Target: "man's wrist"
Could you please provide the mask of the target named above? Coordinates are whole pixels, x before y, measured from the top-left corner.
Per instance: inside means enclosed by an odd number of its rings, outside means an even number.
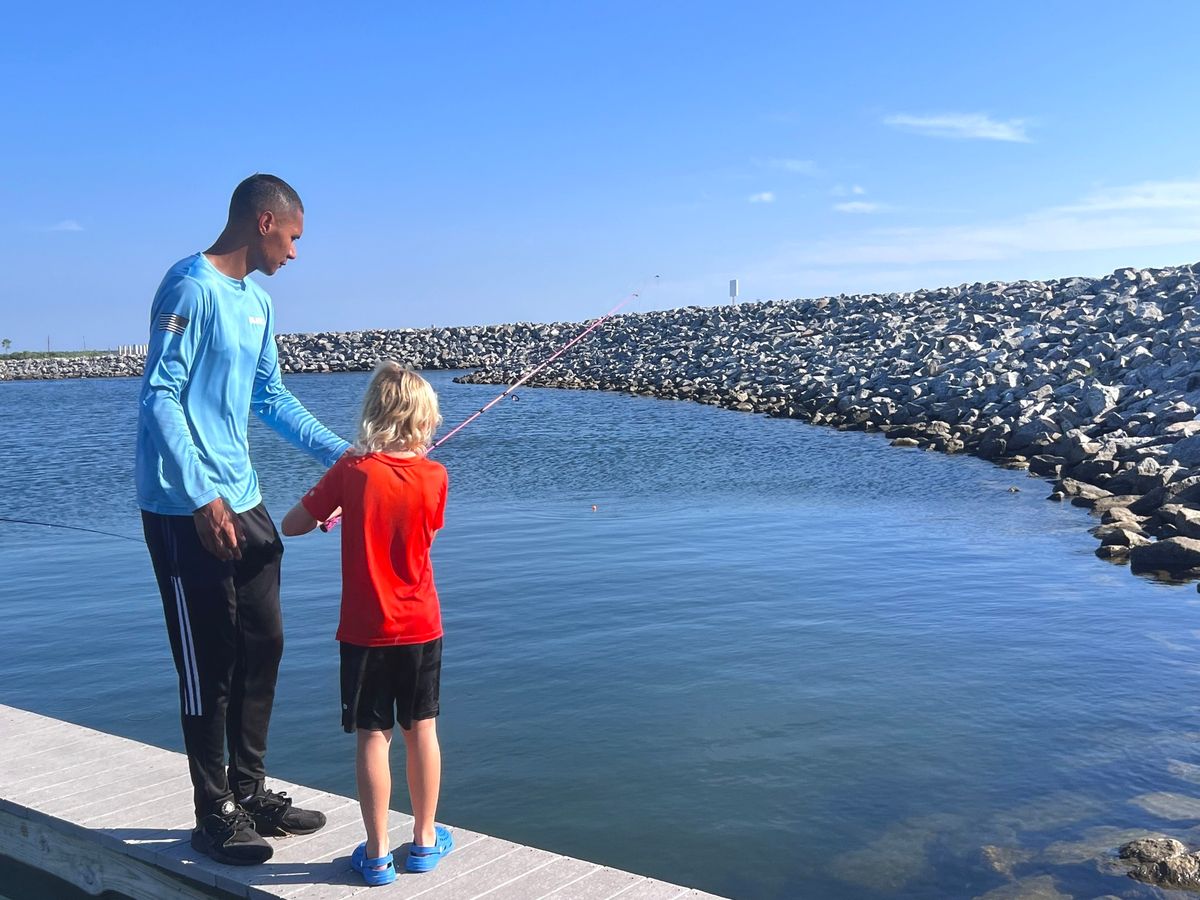
[[[214,491],[209,494],[202,495],[198,500],[192,500],[196,505],[193,510],[193,514],[201,512],[215,501],[222,498],[218,491]]]

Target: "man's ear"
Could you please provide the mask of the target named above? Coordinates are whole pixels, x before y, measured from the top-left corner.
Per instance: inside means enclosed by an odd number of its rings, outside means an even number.
[[[260,234],[265,236],[275,225],[275,218],[273,212],[269,210],[264,210],[260,215],[258,219],[258,227]]]

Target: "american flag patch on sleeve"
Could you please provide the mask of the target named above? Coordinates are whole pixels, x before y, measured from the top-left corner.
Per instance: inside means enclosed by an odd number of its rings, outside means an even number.
[[[159,316],[157,326],[158,330],[172,332],[176,334],[182,335],[189,321],[188,318],[175,314],[163,314]]]

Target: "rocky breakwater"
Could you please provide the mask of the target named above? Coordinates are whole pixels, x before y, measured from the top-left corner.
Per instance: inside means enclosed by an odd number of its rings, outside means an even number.
[[[977,284],[907,293],[844,296],[631,314],[610,319],[530,383],[543,387],[614,390],[699,402],[841,428],[883,432],[898,446],[971,454],[1054,481],[1051,498],[1087,507],[1101,520],[1093,529],[1102,558],[1130,563],[1134,571],[1174,579],[1200,578],[1200,278],[1199,265],[1147,270],[1123,269],[1106,277]],[[508,383],[583,330],[580,324],[557,323],[280,335],[277,342],[284,372],[365,371],[387,356],[420,368],[478,370],[460,380],[476,383]],[[0,379],[140,376],[142,357],[113,355],[78,359],[0,360]]]
[[[287,373],[370,371],[380,359],[395,359],[417,369],[483,369],[499,372],[499,367],[524,368],[532,360],[547,357],[561,343],[584,327],[572,324],[518,324],[385,330],[278,335],[277,340],[281,368]]]
[[[28,358],[0,360],[0,381],[25,380],[44,380],[78,378],[134,377],[142,375],[144,356],[111,354],[74,357]]]
[[[1200,578],[1200,334],[1200,270],[1200,265],[1149,270],[1122,269],[1106,277],[977,284],[908,293],[846,296],[633,314],[612,319],[530,383],[550,387],[616,390],[705,403],[843,428],[883,432],[895,445],[971,454],[1054,481],[1050,498],[1088,507],[1101,520],[1093,529],[1101,558],[1130,563],[1134,571],[1174,579]],[[502,354],[463,381],[500,384],[516,378],[526,360]],[[564,338],[581,326],[556,326]]]

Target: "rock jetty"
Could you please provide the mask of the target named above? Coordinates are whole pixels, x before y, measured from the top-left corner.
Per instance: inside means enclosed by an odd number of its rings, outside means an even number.
[[[841,428],[883,432],[895,445],[974,455],[1052,480],[1051,498],[1090,508],[1100,520],[1093,530],[1101,558],[1129,563],[1134,572],[1175,579],[1200,578],[1200,296],[1200,264],[1158,269],[1122,269],[1102,278],[980,283],[903,293],[842,296],[629,314],[612,318],[530,383],[542,387],[611,390],[692,401]],[[507,383],[583,329],[581,324],[557,323],[279,335],[280,362],[286,372],[365,371],[387,356],[420,368],[476,370],[459,380],[474,383]],[[72,360],[0,361],[0,379],[137,375],[141,360],[114,356]]]
[[[0,359],[0,382],[16,380],[42,380],[82,378],[129,377],[141,377],[145,355],[115,354],[109,355],[98,355],[69,357]]]

